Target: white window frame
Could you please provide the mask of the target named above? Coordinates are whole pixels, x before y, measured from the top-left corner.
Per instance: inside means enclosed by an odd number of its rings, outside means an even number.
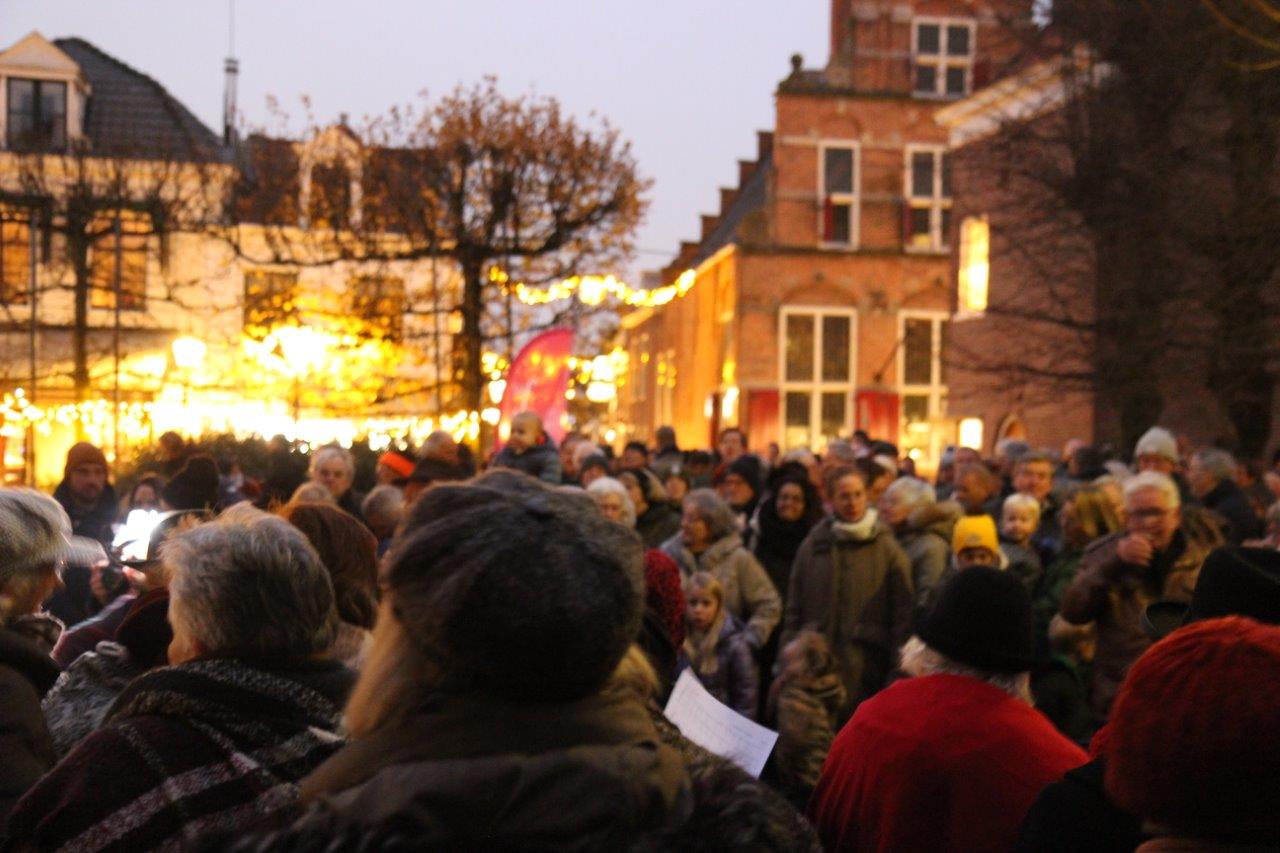
[[[847,139],[824,139],[818,143],[817,191],[818,203],[816,218],[818,241],[823,248],[842,249],[857,249],[860,243],[860,190],[862,173],[861,158],[861,145],[857,140]],[[851,193],[833,193],[829,196],[834,205],[847,203],[850,207],[850,233],[848,242],[835,241],[826,239],[824,218],[826,202],[828,198],[825,179],[826,153],[830,149],[850,149],[852,153],[852,172]]]
[[[964,98],[973,92],[973,71],[977,49],[977,25],[975,19],[959,17],[917,17],[912,19],[911,42],[911,83],[913,96],[948,100]],[[952,57],[946,53],[947,41],[947,27],[967,27],[969,31],[969,54],[964,57]],[[935,25],[939,27],[939,54],[920,54],[919,49],[919,34],[920,26]],[[925,92],[916,88],[916,68],[920,65],[930,65],[936,69],[935,91]],[[962,68],[966,71],[964,91],[959,94],[948,94],[946,88],[946,72],[948,68]]]
[[[821,402],[823,393],[841,393],[845,398],[845,420],[841,434],[852,434],[855,412],[854,392],[857,382],[858,314],[856,309],[821,305],[786,305],[779,311],[778,342],[779,435],[784,442],[787,430],[786,415],[786,396],[788,392],[810,393],[809,433],[807,446],[817,453],[824,449],[821,432]],[[792,316],[812,316],[814,323],[814,378],[810,380],[788,380],[786,368],[787,340],[787,320]],[[849,346],[849,369],[847,381],[828,381],[821,376],[823,344],[823,320],[826,316],[848,318],[850,331]]]
[[[943,170],[948,152],[947,146],[915,144],[909,144],[905,147],[903,194],[905,206],[910,209],[928,209],[930,213],[930,241],[928,246],[914,245],[908,237],[909,214],[904,213],[904,248],[910,252],[932,253],[943,252],[948,250],[947,236],[942,225],[944,211],[952,208],[952,197],[944,194]],[[914,194],[913,165],[914,155],[929,153],[934,158],[932,192],[930,196],[918,196]]]
[[[951,319],[950,315],[944,311],[905,309],[899,312],[897,326],[898,332],[897,375],[900,404],[900,444],[905,446],[911,443],[907,438],[907,421],[905,400],[907,396],[928,396],[927,422],[938,427],[946,416],[946,400],[948,388],[943,382],[942,324]],[[905,372],[906,364],[906,325],[909,320],[929,320],[931,324],[931,359],[930,380],[928,384],[915,383],[907,385]],[[931,458],[937,459],[943,437],[941,429],[932,427],[929,452]]]

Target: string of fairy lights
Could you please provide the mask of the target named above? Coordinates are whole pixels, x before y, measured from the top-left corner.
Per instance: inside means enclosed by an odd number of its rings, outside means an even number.
[[[91,439],[108,445],[117,431],[124,436],[146,436],[172,417],[184,420],[194,414],[195,406],[163,400],[114,403],[104,399],[52,404],[35,404],[21,388],[0,397],[0,434],[16,439],[27,427],[46,437],[57,427],[74,427]],[[669,284],[654,288],[636,288],[614,275],[576,275],[542,287],[512,280],[507,272],[494,265],[489,272],[489,281],[502,287],[524,305],[535,307],[575,299],[587,307],[598,307],[610,299],[628,308],[649,309],[664,306],[687,295],[697,282],[695,270],[686,270]],[[303,435],[293,423],[298,439],[322,442],[321,431],[344,443],[363,437],[375,445],[389,445],[394,437],[422,438],[434,429],[445,429],[460,439],[474,438],[481,423],[496,423],[497,409],[487,408],[480,412],[460,411],[422,418],[370,418],[338,424],[332,419],[312,418],[315,436]],[[609,398],[604,387],[623,383],[626,371],[625,353],[616,347],[612,352],[592,358],[570,359],[575,382],[584,386],[586,397],[596,403]],[[209,428],[225,427],[236,434],[263,425],[263,414],[223,402],[203,418]],[[286,371],[298,371],[319,360],[321,344],[309,338],[305,341],[281,340],[281,346],[267,354],[284,359]],[[486,351],[482,369],[496,395],[500,396],[507,359]],[[251,353],[262,368],[283,368],[261,353]],[[320,334],[301,327],[288,327],[284,332]],[[281,417],[281,424],[272,428],[284,429],[287,418]],[[327,352],[334,349],[327,340],[322,347]],[[175,341],[175,361],[179,353],[176,347],[186,339]]]

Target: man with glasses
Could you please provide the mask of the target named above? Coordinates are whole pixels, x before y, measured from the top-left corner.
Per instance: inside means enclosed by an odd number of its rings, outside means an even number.
[[[1126,671],[1151,643],[1141,626],[1141,616],[1146,606],[1156,600],[1189,601],[1203,560],[1213,548],[1221,544],[1221,537],[1211,524],[1185,524],[1178,488],[1169,475],[1147,470],[1124,483],[1126,529],[1095,541],[1085,552],[1074,580],[1063,595],[1060,612],[1066,621],[1076,624],[1097,623],[1092,702],[1096,720],[1103,722]]]

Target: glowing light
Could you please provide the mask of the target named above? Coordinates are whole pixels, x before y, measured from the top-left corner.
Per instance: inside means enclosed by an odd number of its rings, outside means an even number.
[[[204,341],[194,337],[184,336],[174,340],[171,345],[174,363],[179,368],[185,370],[196,370],[203,365],[207,352],[207,345]]]
[[[496,379],[488,383],[488,391],[489,397],[492,403],[497,404],[501,402],[505,391],[506,383],[505,379]]]
[[[606,403],[616,398],[616,386],[610,382],[592,381],[586,387],[586,396],[588,400],[593,403]]]
[[[483,410],[480,416],[482,421],[490,425],[496,425],[501,418],[501,413],[500,409],[494,407],[490,407]]]
[[[972,417],[962,419],[959,423],[958,437],[960,446],[979,450],[983,447],[984,433],[984,421],[980,418]]]
[[[506,272],[495,266],[490,269],[489,278],[491,282],[501,285],[524,304],[535,306],[577,297],[585,305],[596,307],[611,295],[629,307],[650,308],[663,306],[687,294],[696,283],[696,272],[691,269],[684,271],[672,284],[650,289],[633,287],[611,275],[574,276],[549,285],[544,288],[532,287],[522,282],[512,282]]]

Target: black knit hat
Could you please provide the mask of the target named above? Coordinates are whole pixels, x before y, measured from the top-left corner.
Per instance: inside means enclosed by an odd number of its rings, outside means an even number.
[[[196,510],[214,507],[218,501],[219,476],[216,464],[212,457],[202,454],[190,457],[184,465],[162,489],[161,496],[165,503],[174,510]]]
[[[1159,601],[1147,606],[1141,621],[1145,632],[1154,639],[1160,639],[1180,627],[1196,621],[1233,615],[1246,616],[1265,623],[1280,625],[1280,551],[1268,548],[1226,547],[1215,548],[1205,560],[1199,573],[1191,602]]]
[[[763,487],[764,472],[761,460],[755,455],[748,453],[737,458],[725,468],[724,475],[735,474],[741,477],[752,489],[754,493],[759,494]]]
[[[1033,620],[1030,598],[1021,581],[1010,573],[986,567],[971,567],[960,571],[942,586],[936,604],[918,620],[915,632],[928,646],[956,661],[986,671],[1002,673],[1018,673],[1030,670],[1035,662]]]

